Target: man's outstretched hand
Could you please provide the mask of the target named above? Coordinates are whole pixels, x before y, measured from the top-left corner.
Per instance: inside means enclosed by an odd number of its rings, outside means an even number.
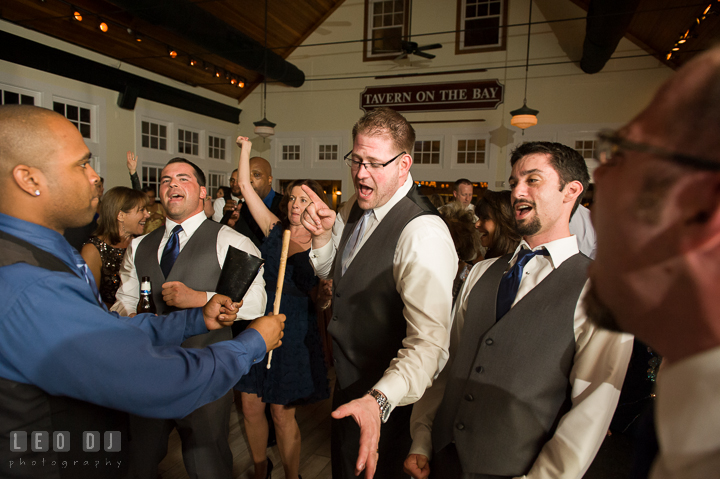
[[[366,394],[365,396],[349,402],[337,408],[332,414],[333,419],[340,419],[351,415],[360,427],[360,444],[357,462],[356,463],[355,473],[358,477],[365,469],[365,479],[372,479],[376,470],[379,456],[378,449],[380,434],[381,421],[380,416],[380,408],[376,400],[371,396]]]
[[[215,294],[207,303],[203,308],[203,314],[206,326],[208,330],[215,330],[232,325],[237,316],[238,310],[243,302],[235,303],[228,297],[220,294]]]

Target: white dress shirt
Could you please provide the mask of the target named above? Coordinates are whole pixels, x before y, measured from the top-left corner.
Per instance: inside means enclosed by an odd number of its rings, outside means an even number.
[[[576,211],[572,216],[569,225],[570,233],[576,236],[580,252],[593,259],[595,259],[597,243],[595,231],[591,219],[591,214],[590,210],[580,204]]]
[[[633,347],[633,336],[625,334],[619,334],[596,328],[587,318],[582,302],[589,285],[589,280],[582,291],[574,313],[575,354],[570,376],[572,407],[561,419],[553,436],[543,447],[528,474],[521,477],[531,479],[580,479],[587,470],[604,439],[615,410]],[[498,258],[493,258],[479,263],[474,266],[460,292],[454,310],[454,320],[450,345],[450,359],[446,368],[434,384],[414,407],[411,423],[412,446],[410,452],[431,457],[432,447],[431,433],[433,420],[442,400],[447,382],[447,375],[461,339],[470,292],[478,280]],[[513,306],[563,262],[578,252],[578,245],[574,235],[536,247],[548,249],[549,256],[538,255],[532,258],[523,269],[523,275]],[[530,248],[523,239],[508,266],[514,265],[521,248]]]
[[[720,477],[720,402],[717,397],[720,392],[720,346],[666,366],[658,374],[656,394],[656,428],[659,446],[659,452],[650,474],[650,479],[706,479]]]
[[[141,236],[132,240],[126,251],[120,271],[121,285],[116,294],[116,303],[112,306],[111,311],[115,311],[124,316],[135,313],[139,297],[139,284],[135,264],[134,255],[139,243],[145,236]],[[244,298],[242,307],[238,311],[237,319],[253,319],[263,316],[267,300],[263,275],[262,267]],[[216,248],[219,265],[222,269],[229,245],[260,258],[262,254],[248,238],[228,227],[223,225],[217,236]],[[205,213],[202,211],[196,215],[182,222],[183,229],[178,235],[181,251],[195,232],[206,219]],[[158,248],[158,263],[160,263],[163,250],[171,234],[173,228],[178,224],[167,218],[165,225],[165,232]],[[214,296],[216,292],[206,292],[208,302]],[[161,288],[163,285],[153,285],[154,288]]]
[[[374,388],[384,393],[392,407],[412,404],[420,398],[447,362],[449,335],[451,324],[452,286],[457,270],[458,258],[448,229],[440,217],[433,215],[423,215],[410,221],[400,235],[393,260],[393,274],[397,289],[404,303],[403,315],[407,323],[407,334],[400,350]],[[333,230],[333,239],[324,246],[310,252],[310,261],[318,276],[324,279],[329,278],[346,219],[357,199],[354,195],[337,217]],[[413,179],[409,174],[406,181],[385,205],[374,209],[368,220],[364,235],[349,262],[353,259],[392,208],[407,195],[413,185]]]
[[[224,209],[226,202],[224,198],[216,198],[213,203],[214,213],[211,218],[214,221],[219,223],[222,219],[224,215]],[[237,203],[240,201],[239,198],[231,194],[231,198]]]

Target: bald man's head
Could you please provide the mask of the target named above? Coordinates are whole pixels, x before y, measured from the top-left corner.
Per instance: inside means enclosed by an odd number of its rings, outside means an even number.
[[[48,122],[55,120],[66,120],[62,115],[50,110],[28,105],[6,105],[0,107],[0,181],[5,182],[11,177],[12,169],[20,163],[42,169],[46,164],[46,160],[56,149],[56,139],[47,128]]]
[[[272,188],[272,169],[270,163],[262,157],[254,157],[250,159],[250,179],[253,188],[259,196],[263,199],[269,194]]]
[[[4,189],[0,199],[0,212],[61,232],[70,227],[84,226],[91,221],[98,203],[98,195],[95,185],[100,179],[90,165],[91,154],[77,128],[63,116],[49,110],[27,105],[0,106],[0,183]]]

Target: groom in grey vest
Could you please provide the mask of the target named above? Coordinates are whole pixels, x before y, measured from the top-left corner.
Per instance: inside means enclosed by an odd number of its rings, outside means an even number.
[[[520,146],[512,153],[510,182],[515,220],[523,239],[514,253],[475,265],[457,298],[448,365],[414,408],[411,429],[413,444],[405,461],[406,471],[417,479],[427,477],[461,479],[537,478],[574,479],[582,477],[603,441],[616,406],[632,349],[632,337],[597,329],[587,319],[582,301],[588,285],[586,272],[591,260],[579,252],[576,238],[569,233],[569,220],[590,180],[583,156],[563,144],[533,141]]]
[[[112,309],[126,315],[134,312],[139,298],[139,278],[150,276],[153,289],[152,293],[158,314],[194,307],[213,296],[229,245],[259,257],[260,252],[249,239],[229,228],[207,219],[203,210],[203,201],[206,195],[205,175],[195,164],[182,158],[174,158],[163,169],[160,180],[160,197],[167,216],[165,227],[133,240],[127,250],[120,274],[122,282]],[[176,427],[181,438],[183,458],[187,472],[191,477],[232,479],[232,454],[228,445],[229,421],[233,394],[229,392],[223,398],[203,406],[184,418],[173,420],[153,419],[131,416],[130,431],[130,465],[133,478],[156,479],[157,467],[166,454],[168,435]],[[238,313],[238,318],[253,319],[263,315],[266,301],[265,286],[261,271],[252,284]],[[188,338],[182,345],[187,348],[201,348],[232,337],[230,327]]]
[[[304,189],[313,202],[306,210],[302,223],[314,235],[310,261],[320,277],[334,279],[333,317],[328,329],[332,336],[337,378],[333,399],[332,444],[332,473],[334,479],[353,478],[365,469],[365,477],[396,479],[403,476],[403,455],[397,453],[410,445],[409,427],[410,407],[402,407],[417,401],[446,362],[449,337],[452,283],[457,269],[457,256],[449,231],[430,202],[420,194],[409,172],[415,140],[414,130],[404,117],[393,110],[382,108],[367,112],[353,128],[353,150],[344,158],[351,171],[356,193],[337,217],[310,189]]]

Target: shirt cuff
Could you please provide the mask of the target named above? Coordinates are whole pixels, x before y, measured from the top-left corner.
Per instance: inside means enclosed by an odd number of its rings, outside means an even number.
[[[333,241],[329,240],[325,245],[320,248],[310,250],[310,257],[315,264],[324,264],[332,260],[334,249]]]
[[[248,328],[238,335],[233,340],[241,343],[252,358],[253,365],[263,359],[267,350],[265,342],[261,334],[256,329]]]
[[[408,454],[420,454],[425,456],[430,460],[432,457],[432,442],[431,431],[425,428],[421,428],[414,431],[412,444]]]
[[[202,308],[193,308],[187,311],[187,316],[184,334],[184,338],[187,339],[193,336],[204,334],[208,332],[205,322]]]
[[[206,292],[206,303],[210,301],[216,294],[215,292]]]
[[[390,405],[390,413],[397,406],[407,393],[408,388],[404,379],[395,372],[387,372],[372,388],[380,391],[386,396]]]

